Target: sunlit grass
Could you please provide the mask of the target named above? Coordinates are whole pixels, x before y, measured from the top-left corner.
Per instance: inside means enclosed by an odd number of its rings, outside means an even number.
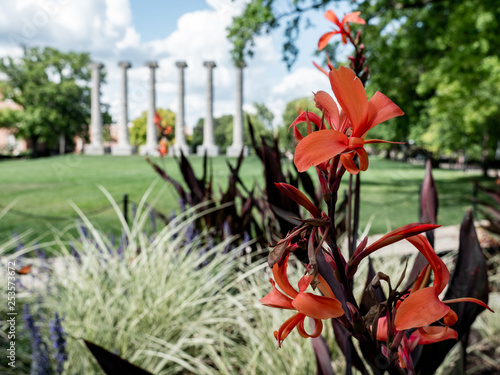
[[[117,202],[121,202],[125,193],[129,196],[129,216],[132,216],[132,203],[138,204],[144,191],[155,181],[160,181],[155,187],[148,202],[160,196],[153,206],[168,217],[172,209],[179,210],[178,196],[171,186],[164,183],[141,156],[124,157],[67,155],[67,156],[27,160],[4,161],[0,162],[0,206],[0,216],[3,211],[6,216],[0,223],[0,239],[8,239],[14,232],[23,234],[29,227],[34,235],[41,236],[73,227],[77,216],[70,202],[76,204],[102,231],[119,233],[121,228],[107,199],[95,188],[99,185],[105,187]],[[373,217],[370,233],[382,233],[408,223],[418,221],[419,187],[424,175],[424,167],[371,157],[369,170],[361,174],[361,228]],[[481,179],[479,172],[465,172],[457,170],[436,170],[434,174],[439,193],[439,210],[438,223],[444,225],[458,225],[466,210],[472,207],[471,199],[473,188],[473,181]],[[249,189],[256,183],[263,187],[262,164],[254,155],[244,160],[240,176]],[[234,163],[235,159],[220,157],[212,159],[215,186],[225,186],[230,172],[226,162]],[[155,159],[174,178],[182,182],[180,170],[172,157],[161,160]],[[202,158],[194,156],[188,158],[199,177],[202,172]],[[284,161],[285,169],[294,171],[293,165]],[[15,202],[11,209],[4,212],[4,207]],[[311,176],[316,179],[311,169]]]

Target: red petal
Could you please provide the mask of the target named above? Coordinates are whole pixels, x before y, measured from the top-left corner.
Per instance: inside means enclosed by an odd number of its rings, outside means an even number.
[[[439,300],[436,288],[432,287],[428,287],[410,294],[400,305],[397,310],[395,320],[395,329],[399,331],[415,328],[427,326],[444,317],[451,308]]]
[[[328,10],[324,15],[326,19],[332,22],[338,26],[339,26],[340,28],[341,24],[334,12],[332,10]]]
[[[269,307],[285,309],[295,310],[292,304],[292,299],[288,297],[282,293],[276,288],[275,283],[271,278],[270,280],[272,287],[272,291],[264,297],[259,301],[264,305]]]
[[[345,15],[342,21],[342,23],[350,22],[353,23],[361,24],[365,24],[366,22],[365,20],[359,17],[359,16],[361,12],[359,11],[355,12],[353,12]]]
[[[275,185],[281,192],[294,201],[306,209],[310,213],[312,217],[319,218],[321,215],[320,211],[317,208],[302,192],[293,186],[285,183],[275,183]]]
[[[419,329],[412,333],[409,339],[410,343],[418,339],[418,345],[424,345],[444,341],[449,339],[453,339],[458,340],[458,332],[448,327],[435,326],[431,326],[424,329]]]
[[[362,83],[352,70],[341,65],[338,70],[333,69],[329,74],[332,89],[343,111],[345,111],[351,121],[353,128],[353,135],[358,136],[358,131],[355,129],[363,128],[367,119],[368,101],[365,90]]]
[[[438,294],[442,292],[448,283],[449,279],[449,272],[446,266],[442,260],[438,257],[435,251],[425,236],[421,235],[417,235],[406,239],[419,250],[426,259],[430,265],[434,273],[434,281],[433,285],[436,289]]]
[[[385,316],[378,319],[377,328],[377,340],[382,341],[387,341],[387,317]]]
[[[321,119],[318,115],[313,112],[304,111],[295,119],[289,127],[289,129],[293,126],[294,126],[300,123],[305,122],[306,122],[308,117],[311,122],[313,122],[319,129],[321,126]]]
[[[317,337],[321,334],[323,326],[322,320],[318,319],[314,319],[315,324],[315,328],[313,333],[312,334],[308,334],[305,330],[304,325],[304,320],[300,321],[298,325],[297,329],[300,335],[304,338],[312,338]]]
[[[305,319],[305,315],[304,315],[300,313],[296,313],[284,322],[279,329],[277,333],[275,333],[275,336],[278,341],[280,348],[281,344],[300,321],[302,321]]]
[[[349,153],[347,154],[343,154],[340,156],[340,160],[347,171],[348,172],[355,175],[359,173],[360,170],[355,163],[353,159],[353,153]]]
[[[364,144],[383,143],[396,144],[405,144],[408,142],[402,142],[388,141],[377,139],[369,139],[364,141]]]
[[[320,65],[316,64],[314,61],[312,62],[314,66],[326,75],[328,76],[328,72],[323,68]]]
[[[304,137],[300,132],[297,127],[294,127],[294,136],[299,143]]]
[[[344,312],[342,308],[342,304],[336,299],[322,296],[318,296],[311,293],[300,293],[293,299],[292,305],[301,313],[314,319],[324,319],[335,318],[344,315]]]
[[[369,165],[369,161],[367,153],[365,149],[364,148],[360,148],[355,151],[358,156],[359,160],[360,168],[358,168],[362,171],[366,171],[367,170]]]
[[[299,290],[299,294],[305,292],[305,291],[309,286],[314,278],[313,276],[309,275],[305,275],[299,280],[298,284]]]
[[[354,131],[352,135],[358,137],[364,136],[367,131],[377,125],[383,122],[398,116],[404,115],[404,113],[399,107],[383,94],[377,91],[368,102],[368,111],[367,120],[363,127],[358,128]]]
[[[332,31],[334,32],[329,32],[322,35],[319,40],[318,43],[318,50],[321,50],[327,46],[329,41],[333,35],[337,34],[340,32],[338,31]]]
[[[334,298],[336,298],[334,293],[327,282],[326,281],[321,275],[318,275],[318,276],[320,283],[317,284],[317,288],[327,297]]]
[[[455,324],[458,320],[458,316],[455,311],[451,310],[447,313],[443,319],[443,323],[447,326],[451,326]]]
[[[320,130],[310,134],[300,141],[296,148],[294,162],[299,172],[303,172],[310,168],[311,165],[317,165],[332,158],[333,157],[340,154],[346,150],[348,143],[348,138],[346,135],[335,130]]]
[[[298,293],[290,284],[287,277],[287,266],[289,254],[287,254],[284,259],[280,260],[274,265],[272,269],[274,278],[279,287],[292,298],[296,297]]]
[[[440,225],[427,224],[415,223],[411,223],[398,228],[388,233],[378,240],[373,243],[363,251],[363,255],[364,253],[370,254],[379,249],[408,237],[414,236],[423,232],[435,229]]]
[[[339,120],[339,110],[337,105],[333,98],[329,94],[324,91],[319,91],[314,94],[314,99],[316,103],[317,108],[321,110],[321,111],[325,110],[330,118],[331,125],[336,129],[334,130],[338,130]]]
[[[450,300],[442,301],[447,304],[453,303],[464,302],[472,302],[477,304],[485,308],[494,313],[494,312],[487,304],[480,300],[475,298],[467,297],[462,297],[464,298],[459,298]]]

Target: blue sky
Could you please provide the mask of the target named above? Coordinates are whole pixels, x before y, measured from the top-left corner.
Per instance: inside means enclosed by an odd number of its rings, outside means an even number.
[[[193,127],[205,114],[206,69],[202,62],[213,59],[217,65],[214,71],[214,115],[232,114],[236,110],[234,101],[236,72],[230,57],[231,46],[225,37],[226,29],[234,15],[239,14],[246,0],[191,0],[187,1],[137,0],[3,0],[0,4],[0,56],[20,56],[21,50],[17,42],[21,41],[30,46],[49,46],[65,51],[72,50],[90,53],[92,59],[104,64],[107,75],[106,82],[101,88],[103,102],[110,105],[110,112],[116,121],[120,115],[120,73],[117,64],[124,59],[133,63],[129,73],[129,120],[137,117],[147,108],[148,70],[144,65],[146,61],[157,60],[160,66],[157,72],[157,107],[168,108],[178,111],[177,93],[178,89],[176,61],[182,60],[187,62],[188,66],[185,71],[186,91],[185,101],[186,127]],[[279,124],[286,103],[299,97],[312,96],[313,91],[330,90],[328,80],[312,66],[313,53],[318,39],[322,33],[330,30],[331,26],[324,18],[323,11],[310,15],[316,26],[303,33],[299,41],[301,52],[299,60],[289,72],[281,60],[282,30],[257,38],[254,58],[247,60],[247,66],[244,71],[244,109],[251,112],[254,102],[266,104],[276,116],[275,125]],[[342,16],[347,3],[335,10]]]
[[[130,5],[132,13],[132,21],[137,30],[140,30],[143,41],[149,41],[166,37],[176,29],[177,25],[177,20],[184,14],[200,10],[210,10],[210,7],[205,0],[174,1],[138,0],[130,0]]]

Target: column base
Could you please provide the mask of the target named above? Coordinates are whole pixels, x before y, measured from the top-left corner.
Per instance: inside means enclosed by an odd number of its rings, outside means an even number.
[[[103,145],[101,144],[94,144],[90,143],[92,144],[86,144],[84,148],[84,154],[89,155],[103,155],[105,154],[105,150]]]
[[[169,153],[166,155],[173,156],[181,156],[181,150],[183,154],[185,156],[189,156],[191,153],[191,149],[187,144],[183,144],[179,145],[175,144],[169,149]]]
[[[159,151],[156,146],[148,145],[143,145],[139,147],[139,154],[143,156],[150,156],[159,157],[160,155]]]
[[[206,152],[207,156],[212,157],[218,156],[220,153],[219,147],[214,145],[210,145],[204,146],[206,145],[202,145],[197,147],[197,155],[200,156],[204,156]]]
[[[121,156],[127,156],[132,155],[136,153],[136,149],[135,147],[130,145],[125,144],[123,145],[115,145],[111,147],[111,153],[112,155]]]
[[[232,145],[226,148],[226,156],[231,157],[239,157],[242,150],[243,148],[243,156],[248,156],[248,148],[247,146],[237,145]]]

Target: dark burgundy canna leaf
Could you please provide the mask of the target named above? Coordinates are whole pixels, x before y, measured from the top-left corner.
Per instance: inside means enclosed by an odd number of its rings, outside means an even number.
[[[293,186],[285,183],[275,183],[275,186],[285,195],[296,202],[298,204],[305,208],[313,217],[320,217],[321,215],[318,209],[300,190]]]
[[[352,341],[352,337],[345,327],[335,319],[332,319],[332,323],[336,340],[340,348],[346,359],[346,374],[352,374],[352,368],[353,366],[364,375],[368,375],[369,373],[366,368],[363,361],[359,355],[357,350],[354,346]]]
[[[483,192],[489,196],[498,204],[500,204],[500,195],[498,190],[489,189],[478,184],[476,184],[476,187]]]
[[[420,222],[427,223],[436,224],[438,211],[438,193],[435,181],[432,174],[432,168],[430,159],[428,159],[426,163],[426,169],[420,192]],[[426,233],[427,238],[432,246],[434,246],[434,231],[430,231]]]
[[[473,214],[469,210],[463,219],[460,231],[460,244],[455,269],[450,281],[448,290],[444,299],[445,300],[467,297],[471,297],[476,298],[486,303],[488,302],[488,283],[486,259],[479,244],[474,226]],[[456,343],[453,339],[442,342],[425,346],[416,367],[421,374],[433,374],[445,358],[448,352]],[[450,307],[458,314],[458,320],[456,324],[451,327],[458,332],[459,341],[468,334],[471,326],[476,318],[484,309],[484,308],[474,303],[466,302],[450,304]]]
[[[152,375],[151,373],[129,362],[117,355],[108,351],[100,346],[84,339],[85,344],[97,361],[105,374],[110,375]]]
[[[189,188],[193,197],[196,199],[195,204],[201,203],[204,199],[205,193],[205,186],[196,177],[190,163],[181,151],[181,155],[180,168],[185,181]]]
[[[188,195],[181,185],[180,183],[179,183],[168,175],[167,174],[164,170],[155,163],[153,162],[148,158],[146,158],[146,160],[160,176],[161,177],[166,181],[172,184],[181,198],[186,202],[191,204],[190,200],[188,197]]]
[[[315,338],[312,338],[312,343],[315,355],[317,367],[316,375],[334,375],[334,371],[331,364],[331,358],[328,345],[325,339],[321,335]]]
[[[316,189],[312,180],[309,174],[306,172],[301,173],[297,171],[295,166],[294,164],[295,169],[297,172],[298,179],[299,179],[302,185],[303,189],[309,196],[312,200],[316,207],[320,207],[321,201],[321,197],[316,194]]]

